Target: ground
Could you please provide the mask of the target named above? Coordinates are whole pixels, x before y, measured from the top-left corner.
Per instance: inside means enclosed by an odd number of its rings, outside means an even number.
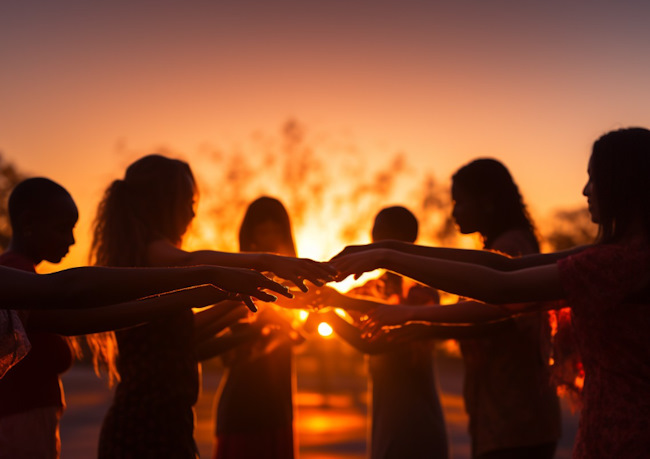
[[[338,389],[325,397],[307,382],[300,384],[296,400],[298,406],[296,425],[301,459],[365,459],[367,420],[363,394],[359,395],[359,388],[364,386],[363,377],[349,375],[337,377],[335,384]],[[79,364],[63,376],[68,406],[61,423],[62,455],[63,459],[88,459],[96,456],[97,439],[102,419],[111,399],[111,392],[103,381],[97,378],[90,367]],[[461,396],[462,374],[462,363],[456,358],[437,358],[440,391],[450,442],[452,459],[469,459],[469,439],[466,432],[467,420]],[[213,425],[213,399],[221,374],[220,367],[208,364],[203,373],[203,389],[196,407],[197,416],[196,437],[202,459],[211,457]],[[556,455],[558,459],[571,458],[571,449],[577,426],[577,416],[563,403],[563,435]]]

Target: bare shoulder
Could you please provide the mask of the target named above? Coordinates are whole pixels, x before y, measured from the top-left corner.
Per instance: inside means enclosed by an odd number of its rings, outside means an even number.
[[[172,266],[182,266],[186,264],[187,253],[174,245],[166,239],[158,239],[148,243],[147,252],[148,264],[151,266],[167,267]]]

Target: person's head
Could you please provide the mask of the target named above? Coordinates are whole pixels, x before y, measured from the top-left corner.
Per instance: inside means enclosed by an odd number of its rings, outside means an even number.
[[[376,215],[372,231],[372,238],[373,242],[385,240],[397,240],[412,243],[416,241],[418,234],[418,222],[415,216],[407,208],[400,206],[391,206],[383,209]]]
[[[279,200],[269,197],[260,197],[251,203],[247,209],[242,223],[240,227],[239,236],[240,252],[271,252],[291,256],[296,255],[290,220],[287,210]]]
[[[647,184],[650,174],[650,131],[644,128],[633,127],[609,132],[594,142],[588,170],[590,178],[582,192],[588,199],[592,220],[599,225],[601,242],[607,242],[618,240],[640,225],[646,235],[650,235],[650,189]]]
[[[12,231],[12,238],[11,247],[29,257],[37,264],[44,260],[57,264],[68,253],[69,247],[75,243],[73,231],[78,219],[78,211],[73,199],[66,189],[49,179],[39,177],[24,180],[16,186],[9,197],[8,208]]]
[[[527,230],[534,236],[535,229],[518,188],[507,168],[499,161],[489,158],[477,159],[462,167],[452,176],[452,187],[451,191],[453,203],[452,215],[461,233],[468,234],[477,232],[481,234],[485,241],[487,246],[496,238],[508,230],[519,228]]]
[[[182,160],[168,158],[161,155],[148,155],[134,162],[127,168],[124,178],[113,181],[106,191],[99,206],[95,222],[92,252],[98,264],[116,266],[137,266],[143,264],[147,245],[154,240],[165,239],[176,245],[180,242],[194,216],[194,206],[197,193],[194,177],[188,164]]]

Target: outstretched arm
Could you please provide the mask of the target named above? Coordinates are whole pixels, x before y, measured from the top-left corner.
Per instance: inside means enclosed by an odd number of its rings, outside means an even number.
[[[326,286],[313,290],[304,295],[296,296],[300,304],[308,304],[308,307],[314,307],[318,308],[327,306],[340,308],[350,311],[357,311],[362,313],[366,313],[378,307],[387,304],[370,298],[355,297],[342,294],[333,288]],[[282,304],[287,303],[284,300]]]
[[[272,309],[269,307],[264,309],[258,314],[256,314],[254,322],[236,327],[231,327],[230,333],[205,339],[201,341],[197,340],[197,352],[200,360],[208,359],[235,348],[246,343],[252,343],[260,339],[264,339],[265,344],[264,353],[271,352],[274,347],[283,342],[290,342],[294,344],[304,341],[304,337],[291,327],[291,325]],[[255,358],[252,353],[248,358]],[[275,339],[268,339],[271,335]]]
[[[260,338],[261,330],[252,324],[246,324],[246,326],[230,332],[222,335],[204,339],[196,343],[196,352],[198,360],[201,361],[215,357],[234,349],[244,344],[253,342]]]
[[[464,301],[448,306],[383,306],[369,313],[369,318],[364,324],[364,331],[370,335],[375,335],[385,326],[403,325],[409,322],[427,322],[427,329],[421,329],[425,336],[431,338],[436,337],[440,339],[458,339],[468,337],[477,337],[486,335],[502,329],[513,313],[525,311],[525,307],[531,308],[535,305],[510,305],[501,307],[470,301]]]
[[[233,324],[247,317],[249,310],[244,307],[242,302],[229,300],[220,302],[205,310],[195,313],[194,318],[194,337],[196,343],[200,343],[206,340],[211,339]]]
[[[384,334],[386,339],[398,343],[415,341],[436,339],[440,340],[453,339],[463,339],[478,338],[493,335],[514,328],[515,322],[509,318],[493,321],[478,324],[467,324],[463,325],[459,324],[440,324],[421,322],[412,322],[396,328],[380,330],[372,330],[364,327],[364,336],[369,336],[371,340],[380,339]]]
[[[3,293],[2,298],[2,307],[12,309],[68,309],[115,304],[165,292],[201,285],[211,284],[225,291],[243,294],[249,307],[253,307],[248,296],[265,301],[273,301],[276,297],[262,290],[265,289],[291,297],[287,288],[252,270],[226,268],[215,266],[197,266],[181,268],[128,268],[80,267],[43,275],[35,274],[0,266],[0,289]]]
[[[337,334],[345,341],[353,347],[363,353],[372,355],[385,352],[395,348],[395,343],[390,342],[383,336],[371,341],[362,337],[363,333],[361,329],[354,325],[349,323],[344,319],[336,314],[333,310],[318,313],[318,316],[328,323]]]
[[[41,310],[35,311],[29,315],[29,331],[45,331],[69,336],[103,332],[137,325],[170,313],[193,307],[202,307],[220,301],[225,296],[222,291],[211,286],[203,286],[173,292],[140,300],[92,308],[72,310],[71,309]]]
[[[542,254],[534,254],[513,258],[502,253],[484,250],[472,250],[440,247],[424,246],[393,240],[387,240],[366,245],[348,246],[331,260],[333,261],[346,256],[378,249],[386,249],[420,257],[474,264],[502,271],[510,271],[556,263],[560,259],[584,250],[586,246],[579,247],[565,251]]]
[[[320,285],[333,279],[335,272],[328,264],[316,262],[312,260],[261,253],[234,253],[206,250],[190,252],[177,248],[162,239],[150,244],[148,257],[151,263],[157,266],[173,266],[212,265],[254,269],[258,271],[272,272],[279,277],[288,280],[296,285],[303,291],[308,291],[303,280],[308,280],[316,285]]]
[[[328,311],[323,314],[323,319],[327,321],[337,334],[353,347],[366,354],[375,355],[396,350],[408,343],[420,340],[474,338],[478,336],[484,336],[489,333],[497,333],[511,327],[514,323],[507,319],[474,326],[464,325],[445,325],[421,323],[413,323],[388,330],[370,332],[366,327],[360,328],[348,322],[332,311]],[[396,308],[391,305],[386,308]]]
[[[364,272],[382,268],[404,275],[425,284],[448,292],[493,304],[521,303],[562,299],[565,295],[560,280],[557,264],[550,264],[508,272],[498,270],[475,264],[423,257],[386,249],[378,249],[360,253],[343,256],[332,262],[339,271],[341,280],[351,274],[358,275]]]

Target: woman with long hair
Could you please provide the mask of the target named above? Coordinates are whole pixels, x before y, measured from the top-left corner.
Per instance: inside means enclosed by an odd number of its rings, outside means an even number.
[[[647,331],[650,327],[648,273],[650,269],[650,195],[646,180],[650,173],[650,131],[644,128],[628,128],[606,133],[594,143],[588,167],[589,179],[584,189],[593,221],[599,225],[599,238],[596,244],[568,251],[512,258],[491,252],[412,246],[396,243],[346,249],[334,262],[342,277],[379,268],[395,271],[437,288],[499,306],[472,303],[434,310],[404,310],[396,315],[386,307],[369,320],[368,329],[371,333],[384,325],[418,319],[436,322],[478,322],[518,313],[529,313],[564,306],[563,299],[572,311],[572,319],[585,373],[580,422],[573,455],[578,458],[645,457],[650,449],[650,336]]]
[[[106,191],[95,220],[92,253],[95,263],[104,266],[160,266],[217,265],[270,271],[304,288],[304,278],[318,284],[331,277],[331,269],[316,262],[265,254],[236,254],[206,250],[191,252],[181,249],[182,238],[195,214],[196,183],[188,163],[158,155],[148,155],[128,166],[124,179],[114,181]],[[152,456],[182,458],[195,458],[197,453],[193,437],[194,414],[192,409],[198,394],[198,361],[196,345],[194,333],[195,321],[214,320],[214,313],[194,315],[190,310],[170,315],[141,326],[115,332],[115,338],[119,354],[116,364],[120,379],[115,391],[114,401],[105,418],[100,438],[99,458]],[[224,313],[237,306],[221,308]]]
[[[233,335],[247,333],[248,340],[223,356],[226,371],[221,381],[216,403],[216,442],[213,455],[215,459],[248,458],[289,459],[294,457],[295,445],[293,431],[293,387],[295,383],[292,349],[299,338],[288,322],[277,312],[265,307],[255,317],[254,322],[231,329]],[[296,251],[289,216],[281,201],[271,197],[259,197],[248,206],[239,232],[240,252],[266,252],[295,257]],[[247,328],[255,331],[252,335]]]
[[[560,409],[555,389],[550,383],[549,370],[550,328],[546,312],[540,312],[492,326],[449,328],[414,326],[403,327],[403,337],[414,339],[449,337],[459,339],[465,368],[464,387],[465,408],[468,414],[473,458],[506,458],[513,457],[552,458],[560,435]],[[535,229],[517,186],[507,168],[495,159],[481,158],[461,167],[452,177],[453,217],[461,234],[479,233],[483,240],[485,249],[516,256],[540,252]],[[408,309],[394,308],[393,314],[399,314]]]
[[[560,432],[561,419],[558,399],[550,380],[549,364],[550,328],[547,313],[542,311],[515,318],[511,327],[493,332],[488,331],[474,338],[459,340],[465,368],[464,387],[465,408],[468,414],[473,456],[479,458],[508,458],[512,457],[553,458]],[[507,168],[499,161],[488,157],[472,161],[459,169],[452,177],[453,218],[462,234],[480,233],[486,250],[499,252],[514,257],[540,253],[533,222],[528,213],[518,188]]]

